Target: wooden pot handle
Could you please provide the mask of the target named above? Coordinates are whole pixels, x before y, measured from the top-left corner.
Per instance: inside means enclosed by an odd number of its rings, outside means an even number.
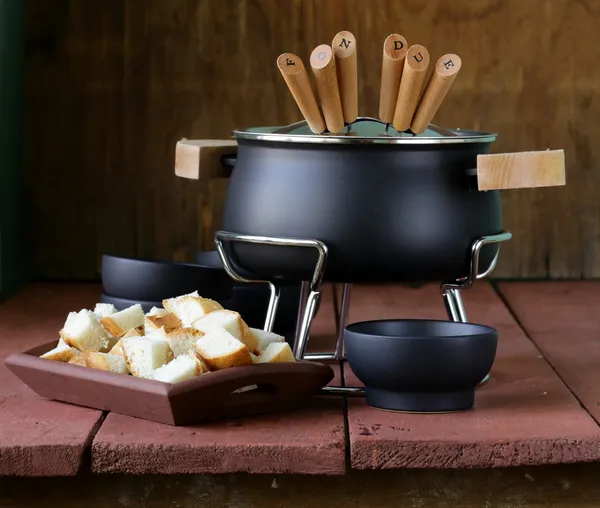
[[[234,140],[221,140],[217,139],[201,140],[193,140],[183,139],[177,142],[175,152],[175,172],[176,176],[184,178],[205,181],[218,178],[229,178],[232,169],[224,166],[221,161],[221,157],[228,155],[232,155],[237,153],[237,142]]]
[[[478,187],[480,191],[510,189],[562,186],[566,185],[565,161],[564,150],[553,150],[495,154],[477,155],[477,171]]]

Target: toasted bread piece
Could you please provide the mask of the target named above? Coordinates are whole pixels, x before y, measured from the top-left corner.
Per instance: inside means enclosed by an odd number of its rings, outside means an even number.
[[[192,347],[186,354],[196,361],[200,374],[210,372],[210,368],[209,367],[196,353],[194,348]]]
[[[253,336],[256,343],[256,349],[259,351],[263,351],[273,342],[285,342],[285,337],[279,335],[272,332],[265,331],[261,329],[253,328],[249,328],[250,332]]]
[[[123,356],[97,352],[85,352],[83,355],[86,367],[122,374],[130,374]]]
[[[223,307],[216,301],[191,294],[169,299],[163,300],[164,307],[170,312],[178,317],[182,323],[183,327],[191,327],[194,322],[207,314],[217,310],[223,310]]]
[[[148,334],[152,332],[156,332],[163,328],[167,333],[182,327],[181,320],[175,315],[165,310],[165,313],[160,316],[147,314],[144,318],[144,322],[145,334]]]
[[[154,370],[173,359],[173,354],[167,341],[159,338],[151,337],[130,337],[121,339],[123,355],[128,369],[134,376],[146,378],[151,378]]]
[[[169,314],[169,311],[163,308],[158,308],[160,307],[153,306],[150,311],[145,315],[148,316],[156,316],[161,317],[167,314]]]
[[[175,358],[168,363],[156,369],[153,373],[152,379],[168,383],[177,383],[202,374],[201,367],[198,361],[186,354]]]
[[[84,356],[83,352],[82,354],[76,355],[71,358],[67,363],[77,365],[84,367],[87,367]]]
[[[268,345],[264,352],[258,357],[258,363],[276,363],[295,362],[296,360],[291,348],[287,342],[273,342]]]
[[[66,319],[64,326],[63,324],[63,328],[64,328],[74,321],[73,320],[78,316],[78,313],[76,312],[69,312]]]
[[[123,338],[127,338],[127,333],[122,339],[118,340],[116,344],[108,351],[108,354],[115,355],[123,356],[122,343]]]
[[[206,315],[194,322],[193,327],[205,333],[221,328],[226,330],[237,339],[246,344],[250,351],[256,351],[258,344],[253,334],[238,312],[227,310],[216,310]]]
[[[61,338],[58,342],[57,346],[39,357],[51,360],[65,362],[69,362],[75,355],[75,349],[70,346]]]
[[[88,310],[84,309],[77,313],[70,313],[63,327],[59,333],[62,339],[70,346],[82,351],[99,351],[106,352],[111,344],[111,338],[107,331],[101,325],[96,314]]]
[[[249,350],[246,345],[222,328],[218,328],[209,332],[194,342],[194,349],[196,353],[208,366],[212,370],[219,370],[235,366],[244,365],[253,363]]]
[[[117,308],[113,304],[101,303],[97,303],[93,311],[99,318],[103,318],[110,315],[118,312]]]
[[[187,353],[192,349],[193,351],[193,345],[196,340],[205,334],[201,331],[191,328],[180,328],[169,333],[165,332],[164,337],[169,343],[175,357],[177,357]]]
[[[140,337],[144,335],[141,333],[139,328],[133,328],[123,335],[123,338],[130,337]]]
[[[140,304],[136,304],[117,313],[108,316],[101,319],[101,323],[112,336],[116,338],[120,338],[126,334],[130,330],[144,325],[144,315],[143,310]]]

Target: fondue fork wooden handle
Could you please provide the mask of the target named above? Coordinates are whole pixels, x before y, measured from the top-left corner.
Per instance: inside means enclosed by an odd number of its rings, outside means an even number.
[[[477,156],[477,171],[478,189],[482,191],[508,189],[547,187],[562,186],[566,185],[565,157],[563,150],[548,150],[544,151],[537,151],[499,154],[482,154]]]
[[[429,53],[425,47],[421,45],[413,45],[408,50],[405,61],[394,113],[393,124],[394,128],[400,132],[408,130],[410,128],[413,116],[418,103],[425,79],[430,59]]]
[[[353,34],[347,31],[341,31],[333,38],[332,45],[334,56],[339,90],[342,108],[344,122],[348,124],[352,123],[358,118],[358,85],[357,62],[357,53],[356,40]]]
[[[381,121],[387,124],[391,124],[393,120],[405,59],[408,49],[408,45],[406,40],[402,35],[396,34],[391,34],[385,40],[383,46],[379,111],[379,117]]]
[[[277,58],[277,65],[296,103],[312,132],[319,134],[326,130],[324,119],[311,86],[308,74],[302,61],[299,57],[291,53],[284,53]]]
[[[438,59],[433,72],[426,87],[413,118],[410,129],[413,133],[419,134],[425,131],[436,113],[460,70],[462,62],[459,56],[454,54],[446,54]]]
[[[344,121],[342,108],[336,73],[335,62],[332,49],[329,45],[324,44],[315,48],[312,53],[310,59],[311,67],[314,75],[319,98],[325,121],[328,130],[332,133],[340,133],[344,128]]]

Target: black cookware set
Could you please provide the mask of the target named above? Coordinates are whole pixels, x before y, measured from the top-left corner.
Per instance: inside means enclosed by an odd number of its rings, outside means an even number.
[[[160,269],[172,270],[171,286],[165,282],[163,298],[198,289],[203,296],[221,298],[255,325],[287,335],[297,359],[319,361],[346,360],[366,388],[326,387],[323,393],[366,396],[368,404],[381,409],[420,412],[443,412],[473,408],[475,388],[487,376],[494,361],[498,336],[493,327],[468,322],[460,291],[494,271],[502,243],[512,237],[503,227],[499,188],[536,187],[536,168],[529,170],[527,155],[514,154],[488,155],[497,135],[489,132],[441,128],[430,123],[461,65],[457,55],[444,55],[436,63],[429,81],[425,80],[429,56],[423,45],[408,46],[404,37],[392,33],[384,46],[380,119],[357,116],[355,37],[347,31],[338,33],[331,46],[319,45],[310,57],[318,92],[319,106],[300,58],[287,52],[278,59],[279,68],[305,120],[283,127],[259,127],[233,131],[237,147],[219,157],[229,181],[221,228],[215,235],[216,253],[199,255],[197,267],[164,265]],[[352,284],[417,282],[439,282],[449,321],[395,320],[347,323]],[[342,285],[342,298],[335,310],[338,339],[334,352],[306,353],[311,324],[318,309],[323,283]],[[105,258],[103,277],[107,293],[109,280],[124,281],[126,272],[134,275],[129,287],[135,287],[136,269],[131,268],[111,279],[110,271],[123,260]],[[484,161],[498,184],[482,186],[480,166]],[[564,184],[564,161],[560,152],[556,183],[544,181],[543,186]],[[210,140],[203,140],[197,147],[210,146]],[[536,161],[547,155],[538,151]],[[405,122],[413,128],[399,128]]]

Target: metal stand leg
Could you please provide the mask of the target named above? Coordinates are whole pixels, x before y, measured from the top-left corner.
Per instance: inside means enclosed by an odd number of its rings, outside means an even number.
[[[471,255],[469,273],[467,277],[452,282],[448,282],[441,285],[440,289],[449,319],[456,322],[468,322],[460,290],[472,288],[474,281],[487,277],[495,268],[499,257],[500,247],[486,271],[479,273],[479,260],[481,248],[485,245],[492,244],[500,244],[508,240],[512,237],[511,233],[504,232],[500,234],[482,237],[473,242],[471,249]],[[480,384],[484,383],[489,380],[490,374],[488,373]]]
[[[269,281],[263,280],[252,280],[244,277],[236,271],[223,242],[236,242],[280,246],[289,246],[311,248],[317,249],[318,259],[313,276],[307,287],[303,284],[301,299],[301,305],[304,307],[301,320],[297,321],[296,334],[293,350],[297,359],[304,359],[311,325],[316,312],[321,293],[321,288],[327,255],[327,248],[325,244],[317,240],[313,240],[289,238],[278,238],[250,235],[244,235],[230,232],[218,231],[215,235],[215,242],[226,271],[234,280],[247,283],[264,283],[270,285],[271,295],[265,322],[265,331],[271,331],[274,322],[279,301],[279,288]],[[304,297],[307,293],[305,305]]]
[[[446,289],[442,288],[442,294],[448,315],[451,320],[457,322],[467,322],[466,314],[460,292],[458,289]]]
[[[304,281],[301,284],[297,317],[294,339],[294,343],[296,343],[301,333],[303,318],[310,290],[310,286],[308,282]]]
[[[342,299],[339,322],[337,328],[337,340],[334,358],[337,360],[341,360],[345,359],[344,331],[347,324],[350,305],[352,285],[350,284],[343,284]]]
[[[268,283],[271,290],[271,297],[265,322],[265,330],[271,330],[275,319],[279,298],[279,288],[269,281],[247,279],[238,273],[235,269],[224,246],[224,242],[232,241],[268,245],[306,247],[315,248],[318,252],[318,260],[312,280],[308,283],[302,283],[299,307],[299,316],[296,326],[296,333],[293,350],[296,358],[300,360],[340,360],[344,355],[343,332],[346,324],[350,301],[351,285],[344,285],[339,319],[336,319],[337,339],[336,349],[334,353],[315,353],[307,354],[306,350],[311,326],[321,294],[321,288],[327,255],[327,246],[318,240],[313,240],[286,238],[277,238],[248,235],[242,235],[230,232],[218,231],[215,236],[216,245],[226,271],[234,280],[249,283]],[[361,395],[365,393],[363,388],[337,386],[329,386],[322,389],[321,393],[328,395]]]

